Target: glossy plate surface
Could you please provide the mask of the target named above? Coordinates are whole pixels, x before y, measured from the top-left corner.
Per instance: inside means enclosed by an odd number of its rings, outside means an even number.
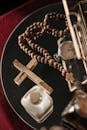
[[[26,29],[26,27],[27,27],[34,22],[38,21],[42,21],[44,19],[44,15],[47,13],[51,12],[55,12],[59,13],[63,12],[63,8],[62,5],[54,4],[52,5],[50,5],[38,10],[25,18],[14,30],[8,39],[6,44],[4,50],[2,58],[2,79],[3,89],[5,93],[7,99],[9,103],[13,109],[22,120],[29,125],[37,129],[38,129],[43,126],[47,126],[48,127],[54,125],[58,125],[60,122],[61,117],[60,115],[64,108],[68,103],[72,96],[73,95],[69,92],[68,87],[66,82],[62,77],[59,72],[55,70],[47,65],[41,64],[39,63],[37,67],[34,70],[34,72],[47,82],[47,83],[53,87],[54,91],[51,96],[53,97],[54,105],[54,111],[51,115],[44,123],[40,124],[39,124],[28,115],[28,114],[21,105],[20,100],[21,102],[21,99],[26,92],[35,85],[32,81],[27,78],[26,79],[19,87],[15,84],[13,80],[19,72],[13,65],[12,62],[15,60],[13,59],[18,59],[21,63],[25,65],[29,62],[30,58],[19,48],[18,43],[18,35],[22,34]],[[47,35],[44,35],[41,40],[40,38],[39,44],[46,48],[51,54],[52,56],[56,51],[57,53],[57,39],[54,38]],[[61,29],[63,26],[63,24],[61,25],[58,23],[57,27]]]

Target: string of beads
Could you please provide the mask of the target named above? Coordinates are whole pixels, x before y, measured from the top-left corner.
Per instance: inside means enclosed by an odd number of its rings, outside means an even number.
[[[73,83],[75,79],[74,80],[73,74],[68,72],[68,71],[63,68],[62,64],[57,62],[50,54],[47,49],[44,48],[38,44],[34,43],[34,41],[41,37],[44,33],[46,33],[50,34],[55,37],[59,38],[63,36],[69,31],[68,28],[65,16],[64,14],[58,14],[54,12],[50,13],[49,13],[45,15],[43,22],[35,22],[26,29],[25,32],[18,37],[18,43],[21,49],[28,55],[32,58],[34,58],[39,62],[46,64],[48,64],[48,65],[53,67],[55,69],[59,70],[61,72],[62,76],[64,76],[66,80],[68,80],[72,83]],[[63,30],[59,30],[55,28],[53,28],[50,24],[49,26],[50,20],[61,20],[59,21],[64,20],[65,22],[66,28]]]

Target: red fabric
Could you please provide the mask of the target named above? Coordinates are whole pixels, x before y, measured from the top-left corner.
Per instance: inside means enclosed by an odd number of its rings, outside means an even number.
[[[5,43],[9,35],[16,25],[27,15],[40,7],[41,7],[50,3],[54,2],[54,0],[28,0],[28,2],[13,10],[4,15],[0,16],[0,56],[1,58],[1,54]],[[32,130],[31,128],[22,122],[19,118],[13,111],[8,104],[5,97],[4,96],[1,85],[0,83],[0,130]]]

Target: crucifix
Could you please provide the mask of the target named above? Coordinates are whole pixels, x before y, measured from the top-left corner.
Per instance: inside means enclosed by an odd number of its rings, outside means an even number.
[[[53,91],[52,87],[49,85],[43,80],[33,72],[32,71],[36,66],[38,63],[36,60],[37,59],[33,59],[25,66],[16,59],[13,61],[13,63],[14,67],[18,69],[20,72],[14,79],[14,81],[18,86],[23,82],[26,77],[28,77],[30,79],[36,84],[40,87],[44,88],[50,95]]]

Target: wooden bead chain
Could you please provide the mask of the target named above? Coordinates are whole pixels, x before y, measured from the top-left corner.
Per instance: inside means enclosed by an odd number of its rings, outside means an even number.
[[[46,64],[47,64],[60,71],[62,75],[63,76],[68,80],[73,83],[74,82],[74,78],[72,74],[72,73],[67,72],[63,67],[61,63],[59,63],[49,54],[48,50],[47,50],[39,45],[33,42],[35,40],[40,37],[45,33],[51,34],[53,36],[59,38],[66,34],[68,31],[67,22],[66,24],[66,28],[63,30],[59,30],[49,25],[49,20],[54,19],[54,20],[58,20],[58,19],[66,21],[65,19],[65,15],[63,14],[58,14],[54,12],[52,13],[50,13],[46,14],[44,19],[43,22],[35,22],[26,29],[25,32],[18,37],[18,43],[21,49],[28,55],[32,58],[34,58],[39,62]],[[40,54],[37,54],[38,53]]]

